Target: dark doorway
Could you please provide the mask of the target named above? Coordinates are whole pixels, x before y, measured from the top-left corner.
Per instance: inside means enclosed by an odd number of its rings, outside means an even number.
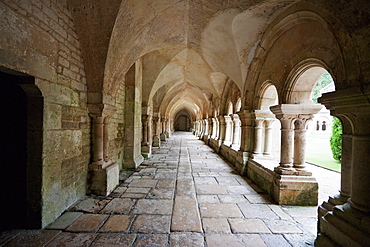
[[[2,163],[0,166],[0,183],[2,203],[0,205],[0,231],[21,228],[41,228],[41,206],[42,170],[42,147],[43,125],[43,98],[41,93],[35,84],[34,77],[4,68],[0,66],[0,156]]]
[[[2,161],[1,168],[0,177],[2,200],[0,211],[1,216],[0,221],[1,230],[20,228],[25,228],[27,213],[27,195],[26,190],[27,178],[26,174],[27,168],[27,96],[19,84],[19,78],[16,76],[0,72],[0,125],[0,148],[1,152],[0,156]]]

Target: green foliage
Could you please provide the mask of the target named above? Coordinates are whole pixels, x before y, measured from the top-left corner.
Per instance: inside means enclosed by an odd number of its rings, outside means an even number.
[[[330,84],[333,80],[331,76],[328,72],[327,72],[323,74],[318,81],[313,90],[312,97],[312,101],[317,104],[318,102],[317,100],[320,96],[320,90]]]
[[[339,161],[341,160],[342,142],[341,133],[342,135],[342,127],[341,123],[338,118],[334,117],[334,119],[332,129],[332,135],[330,139],[330,144],[333,156],[334,159]]]

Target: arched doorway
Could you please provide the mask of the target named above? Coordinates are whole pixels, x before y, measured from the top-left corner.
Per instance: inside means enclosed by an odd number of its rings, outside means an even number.
[[[2,191],[2,197],[7,199],[0,205],[0,230],[6,230],[20,228],[37,228],[41,227],[41,211],[42,151],[42,147],[43,99],[39,90],[34,84],[34,78],[17,72],[10,71],[6,69],[0,69],[7,72],[0,72],[0,145],[2,165],[0,167],[0,187]]]

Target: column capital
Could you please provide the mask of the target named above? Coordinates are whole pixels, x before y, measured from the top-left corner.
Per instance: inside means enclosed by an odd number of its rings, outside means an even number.
[[[117,108],[114,106],[106,104],[100,103],[98,104],[87,104],[87,106],[90,117],[110,117],[116,112]]]

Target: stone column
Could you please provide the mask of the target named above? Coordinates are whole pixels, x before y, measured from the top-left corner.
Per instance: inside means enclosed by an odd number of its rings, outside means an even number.
[[[307,115],[311,116],[316,113],[319,112],[322,107],[321,105],[309,104],[284,104],[270,107],[271,110],[281,122],[281,149],[280,162],[279,166],[274,169],[274,180],[273,187],[274,198],[279,204],[316,206],[318,202],[318,184],[315,178],[313,178],[311,173],[304,171],[300,169],[304,160],[305,149],[304,142],[304,132],[300,131],[305,124],[306,119],[308,119]],[[294,129],[293,131],[294,122],[297,122],[296,146],[295,155],[298,169],[293,168],[292,160],[293,149],[293,139]]]
[[[161,127],[160,140],[162,141],[166,141],[166,136],[165,132],[166,126],[166,118],[162,117],[161,120]]]
[[[267,119],[269,120],[265,120],[265,138],[264,149],[264,153],[262,153],[266,156],[272,156],[272,126],[275,120],[271,119]]]
[[[241,123],[238,115],[237,114],[233,114],[232,116],[233,126],[233,135],[232,148],[235,150],[239,150],[240,148],[241,130]]]
[[[151,145],[149,139],[149,131],[150,133],[149,126],[150,116],[148,115],[142,115],[142,129],[143,137],[142,141],[141,146],[142,155],[146,158],[150,158],[151,154]]]
[[[160,147],[160,139],[158,131],[159,125],[160,124],[159,121],[159,117],[155,116],[156,117],[152,117],[154,130],[153,137],[153,147]]]
[[[117,108],[103,104],[88,104],[89,115],[92,119],[92,158],[93,162],[89,166],[89,188],[93,194],[106,196],[116,187],[119,181],[119,168],[118,164],[109,159],[109,137],[108,133],[109,127],[109,118],[113,115]]]
[[[216,139],[217,137],[217,125],[216,118],[212,117],[214,118],[211,118],[212,124],[212,133],[211,137],[212,139]]]
[[[224,145],[228,146],[230,147],[232,143],[233,130],[233,126],[232,121],[230,116],[224,116],[226,126],[225,135]]]
[[[294,168],[297,170],[303,170],[306,166],[305,158],[306,148],[306,127],[307,121],[311,120],[314,116],[309,114],[307,115],[299,115],[297,119],[296,119],[294,123],[295,127],[294,132]]]
[[[262,155],[262,145],[263,137],[262,139],[263,130],[263,126],[264,120],[262,119],[256,119],[255,122],[255,133],[254,142],[253,157],[255,158]]]
[[[226,128],[226,124],[224,116],[218,116],[219,130],[218,136],[219,138],[218,137],[219,143],[219,147],[222,144],[225,139]]]

